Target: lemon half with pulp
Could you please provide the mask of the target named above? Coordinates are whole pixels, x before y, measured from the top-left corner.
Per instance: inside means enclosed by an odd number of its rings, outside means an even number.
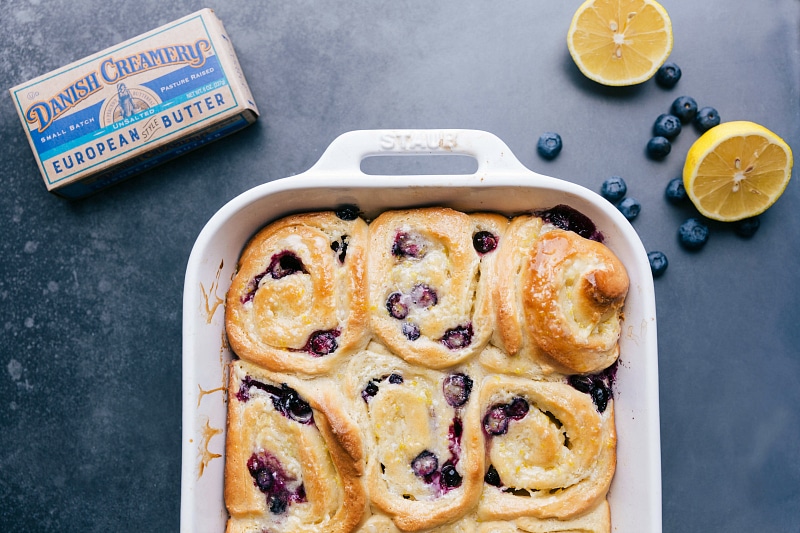
[[[704,216],[714,220],[730,222],[752,217],[762,213],[780,197],[791,178],[793,157],[790,147],[777,135],[761,125],[747,121],[733,121],[724,123],[710,129],[697,139],[688,152],[683,171],[684,186],[691,201]]]
[[[567,36],[568,49],[577,66],[584,75],[601,84],[612,86],[625,86],[638,84],[650,79],[664,63],[672,50],[673,40],[671,21],[666,10],[654,0],[587,0],[575,12]]]

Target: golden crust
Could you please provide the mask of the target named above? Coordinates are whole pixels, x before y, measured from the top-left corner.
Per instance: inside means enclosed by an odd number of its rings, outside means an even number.
[[[273,223],[257,233],[245,247],[226,299],[226,331],[232,350],[242,358],[274,371],[319,374],[329,371],[336,363],[364,346],[368,337],[365,291],[365,273],[367,226],[363,220],[343,221],[332,212],[293,215]],[[328,354],[329,346],[314,350],[311,338],[325,331],[337,346]]]
[[[385,212],[371,222],[368,270],[370,324],[375,335],[391,349],[409,362],[432,368],[443,368],[457,364],[477,354],[488,341],[492,330],[491,307],[491,293],[480,279],[487,277],[496,254],[494,250],[484,254],[478,253],[473,245],[473,235],[480,231],[490,231],[500,238],[508,221],[503,216],[486,214],[472,216],[446,208],[426,208]],[[413,301],[413,293],[421,286],[435,293],[435,303]],[[392,316],[387,308],[387,300],[395,295],[403,299],[402,312]],[[416,329],[412,335],[406,328]]]
[[[622,308],[630,283],[624,264],[603,244],[583,238],[575,233],[547,226],[536,216],[519,216],[512,221],[499,251],[494,287],[496,323],[494,342],[512,357],[518,355],[539,368],[542,373],[595,373],[607,368],[618,358]]]

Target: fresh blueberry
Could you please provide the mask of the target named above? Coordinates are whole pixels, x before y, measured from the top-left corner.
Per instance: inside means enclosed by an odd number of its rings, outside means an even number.
[[[652,276],[655,278],[660,277],[666,270],[668,266],[668,261],[666,256],[663,252],[659,251],[652,251],[647,254],[651,270]]]
[[[402,326],[401,330],[403,334],[408,340],[415,341],[420,337],[421,333],[418,325],[414,323],[410,322],[404,322]]]
[[[404,298],[402,294],[398,292],[394,292],[387,297],[386,308],[392,318],[403,319],[408,315],[408,307],[404,302]]]
[[[657,84],[665,88],[671,88],[676,85],[681,77],[682,72],[678,65],[673,62],[666,62],[656,71],[655,78]]]
[[[760,220],[758,216],[743,219],[734,223],[734,230],[737,235],[747,238],[752,237],[760,227]]]
[[[411,466],[413,472],[416,475],[424,478],[429,476],[438,470],[438,458],[434,453],[428,450],[424,450],[412,461]]]
[[[686,96],[680,96],[671,104],[671,114],[679,118],[684,123],[690,123],[695,117],[698,109],[696,101],[692,97]]]
[[[446,331],[441,341],[446,347],[452,350],[460,349],[470,345],[473,334],[473,328],[471,323],[464,326],[457,326]]]
[[[689,218],[679,226],[679,242],[686,248],[690,250],[700,250],[706,243],[709,236],[709,227],[697,218]]]
[[[617,207],[627,220],[631,221],[635,219],[639,214],[641,210],[641,205],[639,201],[634,198],[630,197],[625,197],[617,206]]]
[[[712,107],[704,107],[698,111],[694,121],[699,130],[704,132],[711,128],[720,124],[720,117],[716,109]]]
[[[539,138],[537,144],[537,150],[540,156],[549,160],[554,159],[560,152],[562,148],[562,140],[559,134],[554,132],[544,132]]]
[[[509,420],[507,413],[507,406],[504,404],[498,404],[493,406],[492,406],[483,419],[483,425],[484,429],[488,435],[501,435],[507,433],[508,430]]]
[[[687,194],[684,185],[682,177],[677,177],[670,180],[667,185],[665,192],[665,196],[668,201],[673,204],[680,204],[687,198]]]
[[[469,376],[459,373],[449,375],[444,379],[443,386],[443,393],[446,400],[451,407],[459,407],[463,405],[468,401],[473,385],[473,381]]]
[[[623,178],[619,176],[611,176],[602,183],[600,192],[602,197],[615,204],[625,197],[627,190],[627,186]]]
[[[417,284],[412,289],[410,295],[411,302],[417,307],[428,308],[437,304],[438,300],[436,291],[424,284]]]
[[[676,116],[669,114],[660,114],[657,118],[653,126],[653,135],[665,137],[668,139],[673,139],[679,135],[681,131],[681,120]]]
[[[663,159],[671,152],[671,143],[666,137],[660,136],[654,136],[647,142],[646,151],[649,156],[654,159]]]
[[[476,251],[480,254],[486,254],[496,249],[498,242],[498,237],[489,231],[479,231],[473,235],[473,245]]]
[[[341,206],[335,210],[336,216],[342,220],[349,221],[355,220],[359,215],[359,208],[355,205],[350,204],[346,204]]]
[[[462,482],[462,477],[456,470],[455,465],[447,463],[443,466],[441,472],[441,483],[444,488],[456,488],[460,486]]]

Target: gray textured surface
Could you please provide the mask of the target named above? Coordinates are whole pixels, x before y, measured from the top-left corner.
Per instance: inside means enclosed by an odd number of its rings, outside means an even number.
[[[647,249],[666,251],[671,263],[666,275],[656,281],[659,332],[664,532],[800,531],[800,360],[798,254],[800,247],[800,185],[795,177],[780,201],[764,216],[757,236],[744,241],[723,225],[713,224],[710,243],[699,253],[683,252],[676,240],[677,226],[693,209],[672,207],[662,199],[665,183],[681,172],[684,154],[698,134],[688,127],[664,162],[649,161],[643,153],[653,120],[683,93],[718,109],[723,120],[746,119],[764,124],[800,151],[800,1],[663,0],[673,20],[675,45],[671,58],[684,69],[676,89],[662,90],[651,81],[634,88],[610,89],[585,80],[571,61],[564,38],[577,1],[439,2],[243,2],[144,1],[123,3],[4,0],[0,28],[0,87],[5,89],[203,7],[215,7],[232,39],[263,116],[257,125],[83,201],[69,203],[46,193],[7,92],[0,105],[1,159],[0,320],[0,531],[176,531],[180,520],[181,304],[184,271],[192,243],[206,221],[228,200],[253,185],[306,171],[337,134],[359,128],[476,128],[497,134],[529,169],[598,189],[605,176],[621,174],[644,209],[634,224]],[[547,163],[535,154],[536,137],[545,130],[559,131],[566,147],[557,159]]]

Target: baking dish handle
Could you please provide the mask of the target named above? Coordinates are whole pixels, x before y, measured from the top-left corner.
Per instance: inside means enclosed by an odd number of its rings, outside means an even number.
[[[459,129],[408,129],[390,130],[356,130],[342,134],[331,143],[310,171],[315,174],[338,175],[348,175],[361,174],[365,176],[360,166],[363,159],[370,156],[393,155],[465,155],[474,157],[478,165],[475,175],[483,175],[490,172],[494,175],[506,173],[517,174],[531,171],[522,165],[505,143],[495,135],[481,130]]]

